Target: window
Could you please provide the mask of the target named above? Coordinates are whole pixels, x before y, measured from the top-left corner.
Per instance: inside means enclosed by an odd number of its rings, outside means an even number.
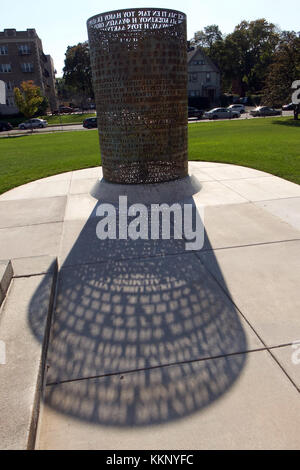
[[[20,56],[21,55],[26,55],[31,54],[31,49],[29,45],[27,44],[23,45],[19,45],[18,47]]]
[[[11,72],[11,64],[0,64],[0,73],[7,73]]]
[[[8,107],[12,107],[15,106],[14,99],[12,98],[7,98],[6,103],[6,104]]]
[[[205,64],[204,60],[200,59],[202,60],[196,60],[192,61],[192,65],[203,65]]]
[[[189,74],[189,82],[193,82],[197,81],[198,76],[197,75],[196,73],[192,74]]]
[[[33,64],[31,63],[23,63],[21,66],[23,72],[27,73],[28,72],[33,72]]]
[[[190,90],[189,92],[189,96],[192,97],[202,96],[201,95],[201,94],[200,90]]]
[[[206,82],[210,82],[211,80],[211,74],[212,73],[208,72],[206,74]]]
[[[12,89],[13,91],[14,86],[13,82],[9,81],[7,83],[6,81],[7,90],[11,91]]]
[[[1,45],[0,48],[0,55],[8,55],[8,46],[6,45]]]

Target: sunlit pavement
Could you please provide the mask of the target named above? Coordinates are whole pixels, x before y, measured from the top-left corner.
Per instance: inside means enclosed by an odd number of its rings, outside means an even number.
[[[89,194],[102,174],[101,168],[76,171],[40,180],[12,190],[0,196],[0,259],[12,259],[14,276],[0,315],[0,339],[7,343],[7,364],[0,366],[0,440],[5,448],[26,448],[43,344],[49,331],[48,311],[51,298],[55,300],[46,365],[45,385],[35,448],[44,449],[298,449],[300,444],[300,300],[299,289],[300,267],[300,186],[259,171],[239,166],[206,162],[190,162],[190,173],[200,181],[200,189],[190,201],[199,212],[204,205],[205,242],[200,251],[186,251],[185,240],[99,240],[96,235],[98,201]],[[58,279],[54,277],[58,258]]]

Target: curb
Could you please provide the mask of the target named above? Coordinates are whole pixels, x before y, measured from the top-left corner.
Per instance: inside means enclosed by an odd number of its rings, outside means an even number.
[[[2,304],[8,290],[11,281],[13,277],[13,270],[12,265],[10,260],[6,260],[4,261],[0,261],[0,306]]]

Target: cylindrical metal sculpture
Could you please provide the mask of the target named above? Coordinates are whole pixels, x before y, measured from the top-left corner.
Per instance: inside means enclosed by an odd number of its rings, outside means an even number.
[[[187,56],[186,33],[186,15],[177,11],[162,9],[143,8],[114,11],[97,15],[87,20],[93,80],[97,111],[100,142],[104,178],[109,182],[130,184],[135,183],[157,183],[185,177],[188,173],[187,148]]]

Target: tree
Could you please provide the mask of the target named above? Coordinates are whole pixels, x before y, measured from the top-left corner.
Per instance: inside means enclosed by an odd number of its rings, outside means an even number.
[[[65,81],[65,85],[72,87],[75,92],[81,95],[83,101],[88,98],[94,98],[94,95],[92,83],[92,75],[88,42],[84,42],[67,48],[65,62],[64,73],[63,77]]]
[[[218,25],[209,25],[203,28],[205,29],[199,31],[194,34],[194,38],[190,41],[192,46],[206,48],[211,48],[213,44],[217,41],[222,41],[223,37]]]
[[[196,32],[191,43],[197,46],[203,47],[204,51],[218,66],[221,72],[223,88],[227,90],[235,84],[236,92],[243,95],[247,92],[256,92],[262,90],[267,72],[267,68],[273,60],[273,56],[280,37],[279,32],[273,23],[268,23],[265,19],[259,19],[251,22],[243,21],[235,27],[234,31],[226,36],[223,36],[217,25],[212,25],[205,27],[203,31]]]
[[[33,81],[31,80],[22,82],[20,88],[16,87],[14,89],[14,99],[17,106],[20,112],[28,119],[34,116],[43,102],[44,98],[41,94],[41,91],[39,87],[35,85]]]
[[[227,66],[227,74],[229,73],[235,78],[240,90],[241,94],[245,94],[246,91],[251,92],[256,92],[262,90],[266,75],[266,71],[271,62],[279,40],[279,33],[274,24],[268,22],[264,19],[259,19],[251,22],[243,21],[235,27],[234,31],[225,38],[225,56],[222,60],[231,60]]]
[[[291,86],[294,81],[300,79],[300,33],[284,31],[281,35],[279,43],[273,58],[272,62],[268,68],[267,73],[266,82],[264,90],[264,103],[271,106],[281,106],[282,104],[290,102],[292,93]]]
[[[39,116],[42,116],[46,114],[47,110],[49,107],[49,101],[47,97],[43,97],[43,100],[39,106],[38,110],[37,111],[35,114]]]

